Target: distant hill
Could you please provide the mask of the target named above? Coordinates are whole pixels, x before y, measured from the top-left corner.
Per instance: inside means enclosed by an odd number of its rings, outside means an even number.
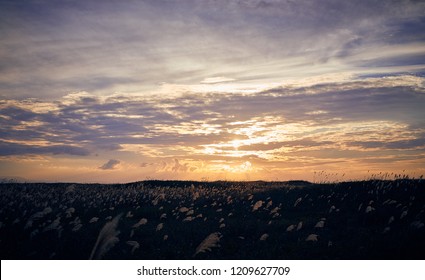
[[[292,180],[290,181],[289,181],[284,182],[291,185],[300,186],[311,185],[312,183],[307,181],[301,180]]]
[[[0,184],[11,183],[24,183],[29,182],[26,178],[20,177],[10,177],[6,176],[4,177],[0,177]]]

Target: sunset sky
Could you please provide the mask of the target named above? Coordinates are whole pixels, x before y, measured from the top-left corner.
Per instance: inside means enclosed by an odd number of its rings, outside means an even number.
[[[266,0],[89,1],[0,0],[0,177],[22,177],[31,181],[124,182],[148,179],[241,180],[322,180],[326,176],[335,179],[363,179],[380,172],[403,173],[418,177],[425,172],[425,1]],[[329,175],[317,175],[322,171]]]

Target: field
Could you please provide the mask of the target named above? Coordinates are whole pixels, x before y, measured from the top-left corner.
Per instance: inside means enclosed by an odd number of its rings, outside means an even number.
[[[134,183],[113,185],[60,183],[56,184],[22,183],[6,183],[0,185],[0,249],[1,259],[213,259],[425,259],[425,180],[399,179],[317,184],[301,181],[279,182],[234,182],[146,181]]]

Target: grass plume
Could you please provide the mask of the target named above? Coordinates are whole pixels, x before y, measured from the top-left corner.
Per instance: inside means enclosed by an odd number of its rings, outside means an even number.
[[[199,245],[196,249],[196,250],[193,256],[196,256],[197,254],[212,250],[212,248],[220,247],[220,244],[219,244],[221,237],[222,239],[222,234],[219,232],[214,232],[206,237]]]
[[[121,213],[113,218],[110,222],[107,222],[101,230],[98,237],[96,242],[93,248],[89,259],[101,259],[119,240],[118,236],[120,232],[117,228],[119,221],[123,214]]]

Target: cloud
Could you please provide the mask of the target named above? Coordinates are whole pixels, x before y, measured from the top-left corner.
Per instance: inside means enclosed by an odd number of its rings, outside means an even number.
[[[75,144],[69,145],[62,145],[58,144],[50,145],[31,145],[0,141],[0,156],[21,155],[39,155],[44,154],[61,155],[82,156],[86,156],[90,155],[90,151],[84,148],[74,145]]]
[[[181,164],[180,163],[178,159],[174,159],[174,164],[171,168],[171,171],[174,172],[185,172],[189,169],[188,164],[189,163]]]
[[[100,165],[99,169],[106,170],[112,170],[116,168],[116,166],[120,164],[120,161],[115,159],[110,159],[110,160],[101,166]]]
[[[200,82],[202,83],[200,84],[212,84],[223,83],[228,82],[235,81],[235,79],[223,77],[212,77],[210,78],[206,78]]]
[[[355,146],[358,146],[367,149],[389,149],[402,150],[406,149],[410,150],[419,149],[424,149],[425,147],[425,138],[418,138],[414,139],[394,141],[390,141],[386,142],[380,141],[355,141],[347,143],[347,144]]]
[[[110,1],[101,4],[94,1],[74,1],[72,5],[65,1],[49,4],[34,0],[15,3],[4,1],[0,2],[1,34],[0,53],[7,54],[0,56],[0,95],[9,98],[41,97],[45,99],[56,98],[69,92],[88,91],[100,94],[108,94],[112,92],[149,92],[156,89],[159,84],[202,84],[238,82],[248,86],[253,83],[262,84],[323,74],[353,73],[362,74],[379,71],[398,72],[418,72],[423,64],[423,37],[425,4],[418,1],[360,1],[354,5],[349,1],[294,1],[181,1],[177,4],[169,1],[139,1],[124,3]]]
[[[421,129],[425,116],[422,109],[424,102],[423,78],[415,76],[390,77],[354,79],[335,82],[319,79],[316,84],[311,84],[311,78],[307,84],[286,84],[254,94],[234,93],[208,93],[188,92],[178,97],[143,95],[119,95],[99,96],[85,92],[72,93],[60,99],[49,102],[35,99],[5,100],[0,106],[1,137],[4,142],[3,155],[42,153],[81,155],[89,155],[89,151],[100,154],[107,152],[128,152],[149,157],[165,157],[208,154],[212,155],[224,150],[229,155],[240,155],[263,151],[270,157],[270,151],[338,145],[360,146],[350,142],[367,142],[372,140],[360,138],[362,134],[372,134],[379,139],[392,142],[421,139]],[[392,148],[388,145],[381,145],[382,149]],[[407,133],[409,138],[402,139]]]

